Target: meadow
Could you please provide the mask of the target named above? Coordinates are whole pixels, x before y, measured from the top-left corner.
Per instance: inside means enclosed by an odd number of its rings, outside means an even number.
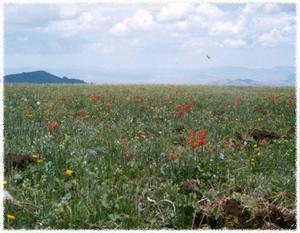
[[[4,126],[5,174],[4,187],[20,204],[6,202],[4,208],[4,227],[8,229],[202,229],[228,228],[233,229],[294,229],[296,225],[296,189],[295,88],[225,87],[189,85],[178,86],[166,85],[4,85]]]

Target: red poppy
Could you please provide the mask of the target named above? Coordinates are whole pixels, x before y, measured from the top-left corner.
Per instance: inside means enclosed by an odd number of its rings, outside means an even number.
[[[134,96],[134,100],[135,104],[139,104],[141,101],[141,97],[139,96]]]
[[[80,118],[84,118],[86,115],[86,113],[84,109],[82,108],[79,110]]]
[[[235,101],[235,105],[238,106],[240,106],[242,101],[241,98],[237,98]]]
[[[293,107],[293,101],[294,100],[290,99],[288,101],[288,107],[291,108]]]
[[[198,137],[201,138],[205,138],[206,134],[206,130],[202,129],[198,131],[197,130]]]
[[[175,153],[170,153],[169,155],[170,159],[175,160],[177,159],[177,154]]]
[[[211,153],[216,151],[216,147],[214,146],[209,146],[208,151],[211,152]]]
[[[49,130],[54,130],[59,128],[58,122],[55,120],[54,120],[50,123]]]
[[[199,145],[203,145],[207,144],[207,140],[204,138],[198,138],[198,141]]]
[[[185,104],[185,110],[190,111],[192,111],[192,104]]]
[[[99,124],[100,123],[100,119],[98,115],[95,120],[96,124]]]
[[[106,106],[111,106],[112,104],[112,100],[107,100],[106,102]]]
[[[95,101],[99,101],[100,99],[100,95],[93,94],[92,97],[93,100]]]

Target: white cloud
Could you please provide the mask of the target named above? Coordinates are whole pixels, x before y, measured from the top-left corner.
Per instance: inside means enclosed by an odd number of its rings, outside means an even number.
[[[241,33],[244,29],[244,21],[242,20],[240,20],[236,22],[230,21],[218,21],[211,26],[209,30],[209,34],[212,35],[227,34],[232,35]]]
[[[270,3],[271,4],[264,4],[263,8],[265,12],[270,13],[276,12],[280,11],[280,6],[279,8],[278,4],[274,4]]]
[[[47,31],[54,32],[58,33],[65,37],[75,36],[76,35],[84,31],[95,29],[97,29],[97,28],[101,22],[103,22],[106,18],[100,15],[96,15],[91,12],[82,12],[77,18],[61,20],[53,21],[51,21],[48,25],[45,30]]]
[[[289,40],[283,36],[279,30],[275,29],[274,29],[267,33],[265,33],[259,36],[257,41],[262,45],[265,46],[269,47],[273,47],[279,45],[281,43],[287,42]]]
[[[188,3],[170,3],[166,6],[162,7],[157,17],[157,20],[161,22],[166,22],[171,21],[182,20],[186,18],[194,9],[193,5]]]
[[[223,16],[224,16],[224,14],[222,10],[221,10],[216,6],[211,4],[205,3],[201,4],[195,9],[195,12],[201,15],[201,16],[205,16],[207,18],[219,18]]]
[[[130,30],[148,30],[152,29],[155,24],[152,14],[148,11],[143,9],[139,9],[132,17],[126,18],[123,21],[116,24],[109,30],[111,34],[119,36],[124,35]]]
[[[247,47],[247,42],[243,40],[239,39],[237,40],[225,39],[221,44],[220,46],[223,47],[239,48],[243,48]]]
[[[59,8],[59,16],[62,18],[71,18],[77,15],[82,11],[80,7],[77,5],[69,4],[65,4],[67,5],[60,5]]]

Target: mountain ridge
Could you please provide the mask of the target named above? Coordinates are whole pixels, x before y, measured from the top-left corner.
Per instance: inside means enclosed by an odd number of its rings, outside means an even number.
[[[50,83],[57,84],[65,84],[63,83],[70,84],[83,84],[86,82],[78,79],[74,79],[68,78],[64,76],[61,78],[48,72],[42,70],[38,70],[38,71],[29,72],[25,72],[14,74],[5,75],[4,78],[4,83],[22,83],[41,84],[45,83],[52,84]]]

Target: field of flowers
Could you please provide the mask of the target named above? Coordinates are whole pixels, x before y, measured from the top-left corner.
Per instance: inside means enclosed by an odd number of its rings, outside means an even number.
[[[266,228],[271,229],[284,228],[295,228],[296,191],[295,160],[296,156],[295,133],[295,88],[269,88],[155,85],[122,85],[118,86],[74,85],[5,85],[4,93],[5,179],[2,185],[18,202],[6,201],[4,208],[4,227],[10,229],[152,229]]]

